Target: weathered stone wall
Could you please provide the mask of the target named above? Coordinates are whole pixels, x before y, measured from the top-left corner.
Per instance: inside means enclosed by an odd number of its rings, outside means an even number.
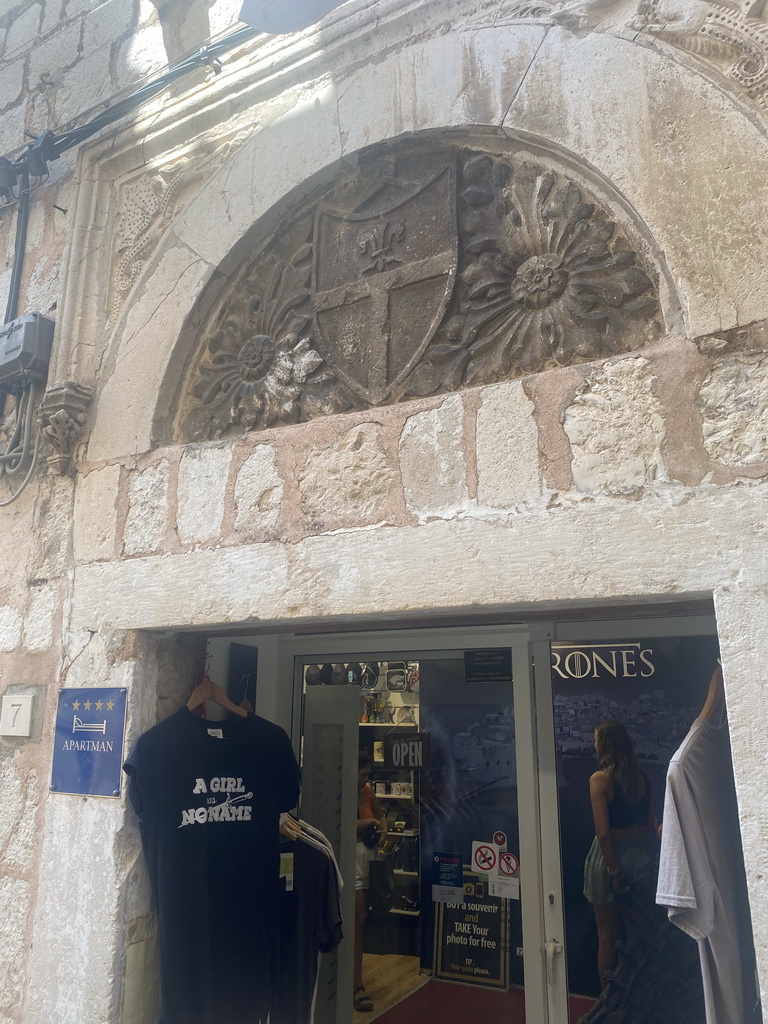
[[[760,407],[760,389],[766,387],[765,355],[748,349],[755,333],[746,331],[736,352],[706,355],[685,338],[672,338],[646,352],[465,391],[458,395],[422,400],[204,444],[158,448],[121,464],[81,462],[77,501],[89,502],[91,513],[75,522],[76,619],[84,580],[129,579],[148,570],[151,557],[190,557],[260,544],[275,550],[341,531],[415,527],[425,521],[497,520],[509,526],[518,517],[600,505],[617,510],[702,502],[716,508],[737,493],[745,503],[762,500],[762,484],[768,476],[768,451],[757,420],[743,411]],[[138,628],[146,609],[107,585],[100,613],[111,626]],[[740,388],[738,400],[716,405],[717,382],[746,366],[752,370],[751,385]],[[157,624],[170,627],[188,621],[175,602],[199,601],[200,595],[177,594],[174,603],[166,603]],[[683,417],[678,406],[683,392],[689,400]],[[95,611],[100,603],[92,596],[86,604]],[[263,619],[266,605],[249,617]]]
[[[96,495],[75,497],[74,480],[49,474],[43,465],[17,502],[1,510],[0,563],[5,570],[0,592],[0,692],[34,694],[31,737],[0,740],[0,1022],[98,1019],[72,999],[66,986],[92,987],[102,965],[106,1004],[115,1008],[109,1019],[119,1018],[122,964],[111,962],[115,928],[123,932],[126,910],[121,896],[115,895],[113,910],[100,916],[105,892],[117,894],[127,886],[126,861],[136,857],[136,837],[130,830],[117,869],[103,840],[106,823],[104,803],[88,803],[94,832],[85,857],[80,843],[86,834],[59,803],[48,803],[52,725],[58,685],[103,685],[116,678],[126,679],[125,665],[131,663],[120,638],[111,640],[95,659],[88,630],[72,634],[68,627],[72,558],[72,515],[88,520]],[[239,5],[231,0],[183,5],[159,13],[147,0],[19,0],[0,3],[0,153],[12,160],[21,156],[31,139],[50,129],[58,133],[88,120],[110,103],[235,22]],[[50,177],[32,196],[18,312],[37,310],[57,319],[62,307],[62,265],[74,231],[79,183],[76,176],[76,149],[49,165]],[[11,279],[16,227],[15,204],[0,209],[0,301],[4,310]],[[38,976],[54,984],[43,1009],[36,1006],[34,991],[44,996],[44,984],[30,985],[30,951],[43,930],[47,936]],[[55,898],[40,898],[39,878],[54,874],[74,896],[68,910]],[[56,980],[48,968],[52,962],[68,963],[82,977]],[[154,721],[156,700],[153,695],[143,717],[137,704],[131,715],[145,726]],[[0,482],[0,502],[15,492],[19,477]],[[108,864],[99,863],[99,851],[107,855]],[[98,536],[88,539],[98,551]],[[47,828],[51,843],[42,843]]]
[[[177,703],[191,672],[192,646],[160,631],[228,625],[398,619],[445,613],[551,611],[554,619],[576,606],[715,598],[761,979],[768,985],[768,891],[761,866],[768,836],[761,684],[768,631],[765,531],[768,263],[763,184],[767,150],[763,81],[734,71],[734,54],[760,53],[768,30],[760,12],[719,12],[719,43],[706,47],[713,5],[691,0],[678,12],[629,3],[537,4],[352,0],[319,27],[292,38],[256,40],[232,56],[218,76],[206,71],[158,99],[112,133],[51,165],[51,179],[34,193],[20,309],[46,311],[58,319],[51,382],[74,379],[96,390],[73,477],[55,477],[43,465],[18,503],[0,511],[0,692],[35,692],[35,716],[30,740],[0,739],[0,1024],[114,1024],[141,1019],[124,966],[141,962],[151,929],[134,825],[120,802],[48,797],[51,739],[57,685],[123,685],[130,690],[129,739]],[[170,444],[180,385],[194,355],[200,321],[235,271],[255,230],[275,226],[286,195],[308,194],[356,162],[359,149],[413,133],[458,137],[468,132],[545,148],[613,187],[617,211],[631,212],[669,271],[660,284],[667,334],[640,351],[495,384],[200,444]],[[239,2],[22,0],[0,8],[0,152],[18,156],[24,131],[61,130],[235,22]],[[11,210],[0,211],[0,299],[8,289],[15,223]]]
[[[188,3],[152,3],[146,0],[4,0],[0,7],[0,154],[15,160],[33,140],[49,129],[57,134],[83,123],[199,47],[209,38],[237,25],[238,0],[194,0]],[[75,227],[77,183],[74,177],[77,155],[74,149],[49,166],[50,178],[35,196],[31,211],[22,307],[53,314],[61,300],[62,256]],[[12,218],[0,213],[0,296],[4,301],[10,278],[14,236]]]

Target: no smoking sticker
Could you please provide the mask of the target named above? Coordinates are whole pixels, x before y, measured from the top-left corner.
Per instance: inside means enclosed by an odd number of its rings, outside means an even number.
[[[472,862],[473,870],[477,871],[488,872],[492,871],[497,867],[498,855],[496,848],[491,844],[475,841],[472,846]]]

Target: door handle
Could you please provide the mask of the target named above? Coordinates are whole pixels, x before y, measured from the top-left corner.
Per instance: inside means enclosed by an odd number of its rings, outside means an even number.
[[[545,942],[544,947],[546,962],[546,972],[548,985],[553,986],[554,980],[555,956],[562,954],[563,948],[562,943],[554,939]]]

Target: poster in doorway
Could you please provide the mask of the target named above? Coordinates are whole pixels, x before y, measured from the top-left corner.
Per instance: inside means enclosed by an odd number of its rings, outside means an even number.
[[[477,678],[478,657],[468,662],[463,656],[422,661],[420,668],[420,727],[431,736],[431,769],[420,773],[421,883],[421,917],[422,967],[433,966],[433,937],[438,929],[441,904],[432,903],[432,856],[434,851],[449,850],[460,856],[464,865],[471,865],[473,842],[492,842],[494,834],[504,832],[508,850],[519,855],[519,835],[514,714],[509,656],[497,661],[506,670],[490,672],[481,684]],[[521,909],[519,900],[493,898],[494,904],[502,906],[508,932],[505,984],[519,985],[523,982]],[[484,984],[480,975],[467,972],[462,979],[466,984]]]
[[[661,821],[667,766],[702,707],[719,650],[715,636],[656,639],[629,639],[625,642],[577,644],[555,643],[551,646],[565,916],[569,992],[584,995],[597,995],[600,990],[597,966],[597,940],[594,910],[583,894],[585,860],[595,835],[589,791],[589,778],[597,768],[594,740],[594,726],[603,718],[619,719],[629,732],[640,768],[651,782],[656,816]]]
[[[441,903],[437,908],[437,919],[435,931],[435,961],[434,976],[439,979],[452,980],[506,990],[507,986],[509,901],[488,895],[486,878],[465,868],[463,876],[464,903]]]

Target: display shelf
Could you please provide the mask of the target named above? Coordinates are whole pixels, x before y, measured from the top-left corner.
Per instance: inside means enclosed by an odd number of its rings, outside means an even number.
[[[374,722],[376,723],[366,722],[359,722],[359,728],[371,727],[395,729],[414,728],[418,728],[417,723],[404,723],[400,724],[389,722],[385,723]]]

